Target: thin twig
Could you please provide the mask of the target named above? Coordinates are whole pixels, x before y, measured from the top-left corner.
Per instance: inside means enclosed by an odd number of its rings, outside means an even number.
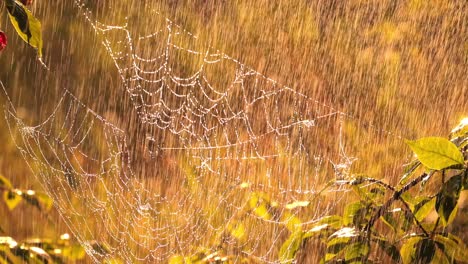
[[[363,229],[367,232],[369,239],[371,234],[370,230],[378,219],[384,214],[393,203],[398,200],[402,200],[401,198],[402,194],[429,177],[433,176],[433,173],[428,174],[424,173],[404,186],[399,190],[394,192],[393,196],[378,209],[376,214],[370,219],[368,223]],[[389,185],[379,181],[374,181],[377,183],[385,185],[383,186],[388,186],[390,190],[396,190]],[[423,230],[426,235],[428,235],[427,231],[426,231],[419,222],[418,226]],[[414,219],[417,219],[414,215],[410,209],[410,211]]]

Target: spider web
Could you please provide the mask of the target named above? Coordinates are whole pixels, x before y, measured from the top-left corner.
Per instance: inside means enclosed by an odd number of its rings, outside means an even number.
[[[344,153],[342,126],[350,117],[346,114],[276,82],[216,49],[204,46],[195,36],[155,11],[151,19],[151,32],[143,33],[129,21],[120,26],[105,24],[97,21],[81,1],[74,1],[96,34],[102,38],[106,51],[112,59],[138,118],[137,125],[144,128],[143,140],[132,141],[135,129],[121,128],[89,107],[71,91],[65,90],[50,115],[39,125],[27,126],[11,106],[6,109],[6,117],[21,153],[48,193],[53,197],[58,210],[71,230],[95,262],[118,258],[126,262],[166,262],[175,255],[193,256],[205,251],[204,259],[225,257],[234,263],[244,257],[267,263],[277,263],[279,249],[292,230],[291,225],[305,227],[331,211],[341,198],[327,199],[316,194],[331,177],[345,177],[353,160]],[[287,205],[296,201],[315,201],[308,206],[300,209],[288,209]],[[262,215],[258,209],[265,205],[268,210]],[[131,118],[125,112],[121,118]],[[295,222],[298,216],[302,222]]]
[[[236,164],[228,163],[226,158],[218,159],[217,171],[204,167],[194,156],[187,160],[190,164],[182,165],[185,176],[176,193],[158,193],[155,185],[145,185],[144,176],[136,175],[132,168],[136,162],[131,157],[125,131],[112,124],[84,104],[66,89],[51,114],[40,124],[32,126],[25,124],[12,106],[6,108],[5,115],[12,135],[16,135],[15,143],[30,168],[40,180],[48,194],[53,198],[58,211],[71,231],[95,262],[118,258],[125,261],[166,262],[171,257],[178,254],[190,255],[204,247],[212,247],[205,252],[218,252],[219,244],[210,245],[206,242],[225,235],[240,219],[247,230],[250,225],[247,238],[238,241],[232,237],[223,237],[223,246],[231,252],[239,252],[258,261],[274,263],[277,258],[277,250],[289,233],[286,223],[294,217],[284,207],[288,203],[300,198],[313,197],[317,190],[315,179],[309,176],[304,186],[299,185],[294,190],[292,185],[276,186],[271,182],[255,182],[255,177],[229,179],[229,172],[219,172],[230,167],[245,169],[246,165],[258,170],[262,165],[255,161],[253,165],[248,163],[259,158],[236,158]],[[269,209],[273,219],[260,216],[247,207],[255,196],[265,200],[270,198],[262,195],[271,191],[280,194],[273,203],[281,203],[283,207]],[[336,201],[328,202],[319,199],[313,206],[322,210],[309,210],[303,213],[307,221],[300,224],[306,226],[332,210]],[[269,163],[264,160],[271,157],[263,157],[263,166],[274,167],[276,163],[290,162],[300,165],[305,155],[296,153],[282,161],[274,160]],[[314,156],[314,175],[318,177],[324,157]],[[283,184],[292,184],[305,175],[293,175],[297,172],[287,172],[289,178]],[[277,165],[281,170],[290,169],[291,165]],[[268,172],[274,174],[274,168]]]

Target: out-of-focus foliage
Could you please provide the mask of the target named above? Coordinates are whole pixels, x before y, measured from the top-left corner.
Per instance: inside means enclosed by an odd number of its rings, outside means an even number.
[[[0,236],[0,263],[66,263],[72,261],[83,259],[85,256],[85,251],[79,244],[71,243],[69,234],[62,234],[58,240],[37,238],[33,239],[28,239],[18,242],[14,238],[7,236]],[[30,205],[29,210],[36,208],[45,214],[52,208],[53,201],[46,194],[30,190],[21,190],[13,187],[10,181],[4,176],[0,175],[0,190],[2,193],[2,200],[9,210],[14,210],[20,203],[24,202]],[[8,220],[14,222],[17,221],[13,218]],[[5,233],[0,227],[0,232]]]

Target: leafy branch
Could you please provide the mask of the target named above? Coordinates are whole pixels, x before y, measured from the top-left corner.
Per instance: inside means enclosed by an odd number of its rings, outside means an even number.
[[[0,236],[0,263],[64,263],[65,260],[71,261],[83,259],[85,256],[85,251],[79,244],[71,243],[69,234],[62,234],[58,240],[44,239],[27,239],[23,241],[17,241],[13,238],[8,236]],[[47,212],[52,208],[53,202],[50,197],[43,193],[30,190],[22,190],[13,187],[10,181],[0,174],[0,192],[2,195],[3,201],[10,211],[14,210],[23,201],[29,205],[38,209],[42,212]],[[0,232],[5,233],[6,232],[0,228]]]
[[[24,0],[20,2],[15,0],[4,0],[10,21],[20,38],[32,47],[36,49],[39,60],[42,62],[42,49],[43,45],[41,27],[41,23],[32,13],[25,5],[29,5],[33,2]],[[6,35],[0,31],[0,52],[6,45]]]

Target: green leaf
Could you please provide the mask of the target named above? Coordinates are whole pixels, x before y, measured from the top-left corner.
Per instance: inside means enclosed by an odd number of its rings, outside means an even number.
[[[63,256],[69,260],[79,260],[84,258],[86,254],[86,253],[83,247],[79,245],[72,245],[64,248],[63,247],[62,254]]]
[[[453,219],[455,215],[457,210],[456,211],[458,201],[462,187],[462,175],[458,175],[451,178],[442,186],[441,191],[437,195],[435,206],[436,210],[440,217],[444,226],[447,226],[449,222]]]
[[[350,261],[361,261],[365,259],[369,253],[369,247],[370,246],[365,243],[360,242],[356,242],[346,246],[345,253],[345,260],[350,263],[352,262]]]
[[[22,200],[22,197],[17,192],[13,190],[8,190],[10,191],[5,191],[3,194],[3,198],[9,210],[13,210]]]
[[[436,245],[434,241],[430,239],[423,239],[416,244],[415,260],[417,260],[417,263],[431,263],[432,260],[435,254],[436,249]]]
[[[52,208],[53,204],[53,200],[47,194],[38,192],[35,195],[35,196],[41,205],[41,208],[46,209],[44,210],[48,211]]]
[[[8,189],[12,189],[13,188],[11,183],[7,178],[2,175],[0,175],[0,187]]]
[[[171,264],[184,264],[185,262],[184,257],[179,255],[175,255],[170,258],[168,263]]]
[[[347,247],[351,242],[359,240],[360,233],[359,230],[353,227],[344,227],[334,233],[328,238],[327,247],[327,257],[325,258],[325,262],[328,262],[332,260],[336,260],[336,258],[342,256],[345,251]]]
[[[423,238],[424,237],[418,236],[413,236],[406,240],[404,244],[402,245],[400,249],[400,253],[402,260],[403,264],[409,264],[414,262],[416,250],[415,245],[420,242]]]
[[[52,259],[50,255],[43,249],[38,247],[30,247],[28,248],[29,254],[29,258],[34,261],[30,261],[29,263],[42,263],[46,264],[48,263],[52,263]]]
[[[279,257],[280,263],[291,263],[294,261],[296,254],[300,248],[302,244],[303,238],[303,233],[302,231],[299,231],[292,233],[288,239],[284,242],[280,249],[279,253]]]
[[[241,221],[234,226],[230,226],[230,232],[231,236],[232,236],[237,239],[241,241],[245,238],[246,234],[246,232],[244,224]]]
[[[451,263],[454,260],[462,262],[468,260],[468,254],[466,245],[465,245],[461,239],[457,240],[458,239],[454,239],[440,235],[436,235],[434,238],[435,241],[438,245],[450,259],[449,259]]]
[[[319,225],[315,225],[315,226],[304,233],[304,238],[309,238],[315,235],[317,235],[329,229],[330,227],[330,225],[328,224],[323,224]]]
[[[414,214],[417,220],[421,222],[434,208],[435,203],[435,199],[424,199],[424,200],[415,206],[415,209]]]
[[[32,14],[24,5],[17,1],[7,1],[7,5],[8,15],[13,26],[21,38],[32,47],[36,48],[39,58],[43,57],[42,56],[42,47],[43,43],[42,41],[41,24],[39,20],[32,15]]]
[[[371,188],[367,194],[370,199],[372,199],[373,202],[378,205],[381,205],[383,199],[386,193],[384,188],[380,186],[375,187]]]
[[[302,229],[302,221],[296,216],[295,215],[288,212],[285,212],[282,217],[282,222],[285,224],[289,231],[294,232]]]
[[[413,175],[413,174],[416,170],[421,164],[422,163],[418,160],[417,160],[412,161],[412,162],[405,166],[404,173],[401,179],[400,180],[400,184],[405,184],[408,178]]]
[[[318,225],[327,224],[331,227],[337,229],[343,226],[342,219],[342,217],[337,215],[333,215],[329,216],[326,216],[319,219],[316,224]]]
[[[313,225],[313,227],[306,231],[303,235],[304,239],[312,237],[316,235],[319,235],[323,233],[335,232],[336,230],[342,226],[342,217],[335,215],[331,215],[333,216],[326,216],[322,218]]]
[[[352,239],[358,237],[360,233],[359,232],[356,228],[352,227],[344,227],[337,231],[331,235],[330,236],[328,240],[327,247],[330,247],[339,244],[347,243]]]
[[[464,160],[463,155],[460,151],[455,144],[446,139],[437,137],[427,137],[414,141],[406,140],[406,142],[417,156],[419,160],[425,166],[430,169],[441,170],[449,167],[455,165],[464,165]]]
[[[252,193],[250,198],[249,201],[249,205],[255,215],[266,220],[270,220],[272,217],[269,210],[271,207],[270,199],[269,198],[266,194],[260,193]]]
[[[398,224],[394,217],[393,216],[393,211],[391,212],[387,212],[381,216],[380,220],[386,225],[390,228],[395,232],[399,231],[398,230]]]
[[[455,263],[452,261],[451,263],[444,251],[439,248],[437,248],[433,258],[432,261],[432,263],[442,264],[446,264]]]
[[[346,227],[342,228],[331,235],[330,238],[347,238],[347,239],[351,238],[358,237],[360,233],[359,232],[356,228],[352,227]]]
[[[291,210],[295,209],[299,207],[306,207],[311,203],[308,201],[297,201],[286,205],[285,208],[289,210]]]
[[[393,244],[383,238],[376,237],[372,239],[374,239],[382,250],[389,256],[393,259],[394,263],[400,263],[401,259],[400,253],[397,247]]]
[[[365,205],[361,202],[355,202],[346,206],[344,211],[343,220],[343,224],[346,225],[355,224],[353,225],[359,226],[366,219],[367,211],[368,211],[366,205]]]

